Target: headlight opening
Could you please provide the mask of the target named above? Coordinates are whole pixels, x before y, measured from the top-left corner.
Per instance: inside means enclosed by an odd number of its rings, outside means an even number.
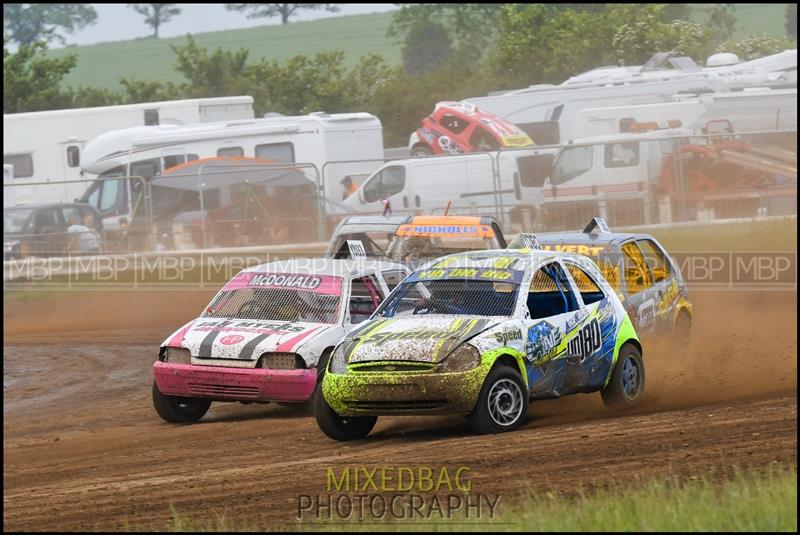
[[[329,372],[337,374],[345,374],[347,371],[347,361],[344,348],[344,344],[341,344],[335,348],[331,356],[330,361]]]
[[[461,372],[473,369],[480,365],[481,359],[480,352],[472,345],[465,343],[459,346],[448,355],[442,362],[438,370],[445,373]]]
[[[169,363],[178,364],[191,364],[191,354],[189,350],[185,348],[167,347],[164,353],[164,361]]]

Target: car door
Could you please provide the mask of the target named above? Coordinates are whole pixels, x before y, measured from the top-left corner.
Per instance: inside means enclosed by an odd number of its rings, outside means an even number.
[[[656,314],[658,299],[658,289],[653,284],[652,275],[645,258],[635,240],[631,239],[623,243],[620,247],[622,255],[621,259],[623,269],[624,293],[626,298],[624,304],[630,318],[634,325],[636,332],[640,335],[650,333],[654,330],[656,321]]]
[[[565,391],[576,392],[599,389],[604,385],[612,364],[618,329],[618,316],[608,295],[614,290],[608,285],[601,283],[602,275],[596,267],[588,263],[581,265],[575,260],[563,259],[578,299],[582,318],[578,327],[574,327],[575,335],[567,340],[567,351],[569,355],[580,354],[579,358],[566,357],[573,360],[568,368],[564,382]]]
[[[567,372],[566,349],[567,334],[574,330],[579,322],[576,318],[581,311],[579,304],[562,266],[558,261],[554,260],[537,269],[532,276],[526,299],[527,314],[523,321],[523,333],[526,333],[526,367],[531,395],[535,397],[551,397],[560,393]]]
[[[380,213],[384,213],[384,205],[382,201],[388,200],[393,210],[399,212],[403,209],[409,208],[409,192],[406,186],[406,167],[402,165],[391,165],[382,169],[367,180],[356,195],[352,195],[343,201],[343,203],[354,208]]]
[[[368,319],[377,308],[386,296],[385,291],[375,273],[371,273],[354,277],[350,281],[350,288],[344,322],[346,330]]]
[[[659,331],[670,331],[672,327],[672,319],[680,296],[679,285],[671,264],[663,251],[653,240],[644,238],[636,240],[648,266],[653,280],[654,297],[656,301],[655,320],[654,330]]]

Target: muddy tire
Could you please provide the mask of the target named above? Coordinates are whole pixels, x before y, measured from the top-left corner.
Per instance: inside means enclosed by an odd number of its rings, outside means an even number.
[[[627,343],[622,346],[610,380],[601,393],[604,404],[611,409],[623,409],[632,407],[638,404],[644,396],[645,378],[644,364],[640,350],[633,344]]]
[[[339,415],[330,407],[325,399],[321,389],[319,389],[315,398],[315,416],[320,429],[329,437],[335,440],[344,441],[358,439],[365,437],[373,428],[377,420],[377,416],[351,417],[344,417]]]
[[[206,399],[174,396],[166,395],[160,392],[155,382],[153,382],[152,395],[154,408],[160,417],[166,421],[172,423],[189,423],[198,421],[205,415],[211,404],[211,400]]]
[[[473,431],[480,434],[491,434],[514,430],[520,426],[527,416],[529,395],[521,375],[517,370],[509,366],[500,365],[493,368],[487,376],[483,384],[473,411],[468,417],[468,423]]]

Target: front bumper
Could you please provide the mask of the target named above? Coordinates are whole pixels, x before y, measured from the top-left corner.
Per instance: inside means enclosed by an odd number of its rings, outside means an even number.
[[[157,361],[153,365],[154,376],[158,388],[163,394],[186,397],[196,397],[224,401],[263,401],[304,402],[310,398],[316,386],[317,369],[279,370],[256,368],[236,368],[168,363]]]
[[[356,372],[351,370],[346,374],[326,373],[321,388],[326,401],[336,413],[343,416],[421,414],[467,414],[471,412],[477,399],[484,380],[489,371],[489,366],[482,364],[473,369],[465,372],[441,373],[433,371],[419,372]]]

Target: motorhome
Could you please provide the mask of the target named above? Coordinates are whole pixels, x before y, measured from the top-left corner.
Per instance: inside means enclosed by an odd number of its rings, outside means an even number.
[[[13,206],[17,204],[16,193],[12,188],[7,188],[13,181],[14,166],[11,164],[4,164],[3,169],[3,176],[4,194],[3,196],[4,208]]]
[[[699,217],[735,217],[748,212],[755,216],[762,211],[778,213],[788,197],[796,197],[796,153],[775,147],[749,143],[737,136],[711,141],[686,128],[660,128],[636,122],[628,133],[579,139],[561,148],[555,158],[548,154],[532,156],[521,184],[521,198],[531,198],[538,189],[543,202],[538,206],[537,229],[574,226],[576,219],[595,212],[618,225],[633,225],[672,222],[677,208],[691,202]],[[652,130],[639,130],[637,126],[649,126]]]
[[[78,181],[84,178],[81,167],[86,142],[108,131],[142,125],[202,122],[253,118],[253,98],[249,96],[192,99],[124,105],[10,114],[4,114],[4,164],[12,164],[14,168],[13,182],[28,184],[70,181]],[[4,188],[6,195],[11,188],[19,202],[69,202],[86,190],[86,184],[73,183],[45,186],[18,186]]]
[[[538,190],[542,202],[537,207],[539,214],[536,224],[538,229],[557,228],[560,223],[559,218],[567,213],[579,218],[592,211],[619,225],[649,223],[659,220],[659,214],[654,213],[654,203],[649,202],[660,181],[664,156],[671,153],[679,142],[692,134],[689,129],[667,128],[647,132],[607,135],[578,140],[563,147],[553,160],[552,155],[533,157],[542,163],[521,184],[523,198],[531,198]]]
[[[797,89],[773,90],[766,87],[732,92],[676,97],[670,102],[649,104],[587,108],[576,112],[570,125],[564,120],[564,131],[569,131],[582,138],[625,133],[630,131],[635,124],[672,122],[673,127],[680,126],[690,129],[697,133],[706,133],[710,124],[724,122],[725,126],[738,133],[797,131]]]
[[[694,95],[725,89],[704,78],[678,80],[627,82],[600,84],[595,83],[578,85],[574,87],[554,86],[534,86],[528,89],[500,95],[465,99],[470,103],[488,112],[499,116],[516,125],[530,136],[537,145],[547,145],[564,143],[577,137],[571,127],[571,120],[579,110],[589,108],[673,102],[672,96],[682,92]]]
[[[766,58],[733,66],[726,70],[722,67],[701,69],[688,58],[675,58],[690,61],[694,68],[684,62],[675,63],[684,69],[657,69],[633,72],[643,67],[603,67],[572,78],[560,85],[540,84],[523,89],[482,97],[473,97],[464,100],[485,111],[499,116],[518,126],[530,136],[537,145],[560,144],[586,135],[574,129],[572,121],[576,114],[587,108],[630,106],[674,102],[681,99],[693,99],[717,93],[728,93],[734,89],[746,91],[750,88],[766,88],[782,85],[777,82],[784,79],[785,85],[793,85],[789,79],[793,75],[796,92],[796,50],[793,55],[785,54],[777,58]],[[767,68],[784,69],[767,73]]]
[[[119,217],[131,217],[142,188],[140,179],[106,180],[115,177],[139,177],[154,184],[152,189],[153,205],[159,205],[158,177],[167,169],[194,160],[217,157],[244,157],[284,164],[294,164],[313,183],[322,187],[326,196],[335,199],[341,198],[341,180],[346,176],[366,176],[383,162],[382,126],[378,118],[368,113],[329,114],[317,112],[303,116],[273,116],[256,119],[181,125],[142,126],[108,132],[92,140],[86,145],[81,166],[84,172],[98,176],[80,199],[96,207],[104,218],[107,228],[117,228]],[[166,212],[177,207],[156,206]],[[348,162],[328,165],[328,162],[344,160]],[[162,199],[168,204],[168,195]]]
[[[790,87],[796,84],[796,73],[797,61],[796,48],[753,60],[743,62],[733,53],[715,53],[706,60],[706,67],[701,67],[688,57],[680,57],[672,52],[654,54],[643,66],[605,66],[593,69],[571,77],[560,85],[564,86],[594,82],[607,82],[615,80],[638,78],[642,79],[661,80],[674,79],[686,76],[706,76],[723,79],[730,90],[734,90],[755,85],[761,86]]]

